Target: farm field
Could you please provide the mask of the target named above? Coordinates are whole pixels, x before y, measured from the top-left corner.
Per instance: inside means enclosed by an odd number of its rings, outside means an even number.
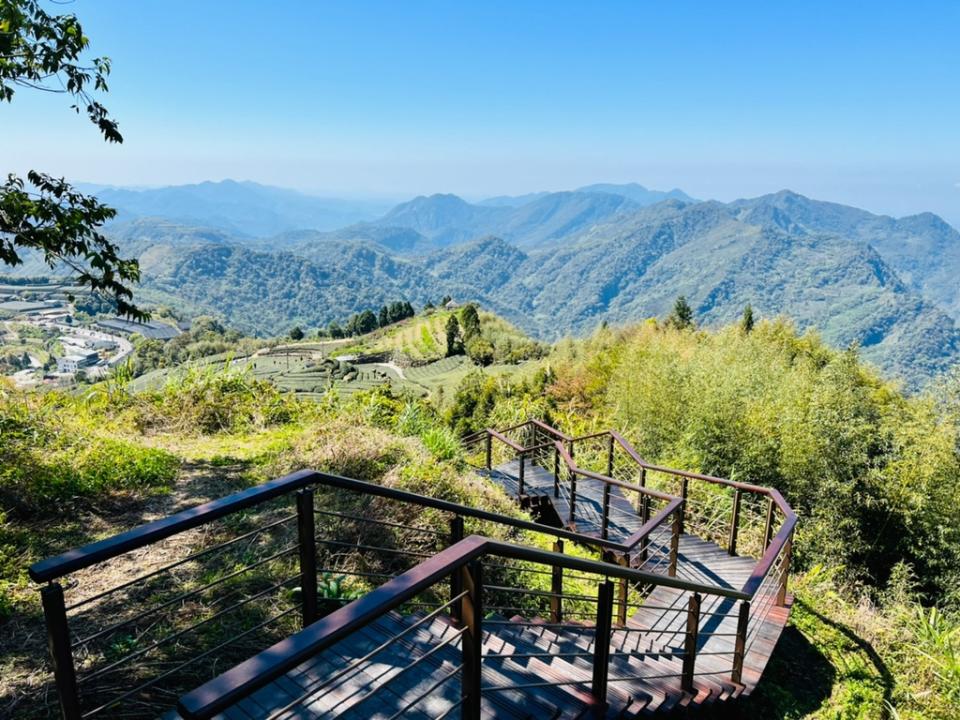
[[[314,346],[324,345],[320,343],[306,343],[301,345],[290,345],[252,356],[238,356],[227,353],[191,361],[176,367],[153,371],[131,381],[128,385],[129,390],[136,393],[159,388],[169,382],[174,382],[191,369],[224,367],[228,364],[235,368],[249,368],[255,377],[269,381],[281,390],[294,392],[301,397],[318,399],[333,385],[344,398],[386,382],[399,392],[409,392],[419,396],[426,396],[441,389],[445,392],[452,392],[465,376],[478,368],[465,356],[444,358],[425,364],[401,369],[384,363],[345,363],[341,364],[335,359],[326,359],[325,354]],[[504,364],[485,367],[484,372],[490,374],[513,374],[521,366]]]
[[[411,362],[428,362],[445,359],[446,349],[446,337],[445,326],[452,312],[436,311],[424,316],[419,316],[399,323],[385,330],[377,337],[370,338],[372,349],[379,352],[388,352],[396,356],[400,356]]]

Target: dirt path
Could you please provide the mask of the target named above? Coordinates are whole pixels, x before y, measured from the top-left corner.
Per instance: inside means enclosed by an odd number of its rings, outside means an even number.
[[[384,363],[366,363],[374,366],[380,366],[388,368],[396,372],[401,380],[407,381],[407,379],[402,368],[395,363],[391,361]]]

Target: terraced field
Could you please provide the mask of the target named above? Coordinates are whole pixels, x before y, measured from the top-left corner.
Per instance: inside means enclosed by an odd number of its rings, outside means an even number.
[[[163,368],[146,373],[128,383],[127,390],[133,393],[159,389],[168,382],[177,378],[191,368],[225,365],[229,362],[234,365],[246,363],[248,357],[231,353],[222,353],[190,361],[173,368]]]
[[[477,366],[465,356],[455,356],[446,358],[427,364],[404,369],[404,374],[409,383],[415,383],[431,393],[443,387],[445,392],[456,388],[462,379],[471,372],[477,370]],[[505,365],[491,365],[483,369],[483,373],[495,375],[512,374],[518,370],[518,365]]]
[[[175,368],[153,371],[133,380],[128,387],[133,392],[159,388],[192,368],[226,365],[249,368],[256,377],[269,381],[282,390],[296,393],[299,397],[320,398],[332,385],[343,397],[387,382],[396,389],[425,397],[440,390],[452,393],[466,375],[478,368],[466,356],[444,357],[446,346],[445,327],[451,312],[439,311],[427,316],[419,316],[360,338],[290,343],[274,347],[249,356],[239,356],[227,353],[191,361]],[[353,362],[353,353],[371,353],[388,357],[397,357],[400,364],[414,363],[411,367],[399,368],[391,363]],[[520,365],[500,364],[484,368],[486,374],[514,374]],[[487,328],[511,328],[497,319],[489,320],[484,315]],[[334,362],[343,357],[344,363]]]
[[[426,362],[443,359],[446,352],[446,338],[445,327],[451,312],[438,311],[426,316],[420,316],[400,323],[388,329],[372,341],[373,348],[377,351],[390,352],[396,355],[401,355],[413,362]]]

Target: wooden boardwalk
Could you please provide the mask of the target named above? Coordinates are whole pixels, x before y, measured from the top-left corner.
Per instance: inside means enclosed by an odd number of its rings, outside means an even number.
[[[387,720],[401,716],[419,720],[455,716],[460,700],[459,671],[462,655],[457,628],[444,613],[428,619],[421,613],[405,614],[390,612],[231,708],[222,717],[233,720],[266,718],[289,706],[278,718],[338,717],[360,720]],[[632,617],[612,630],[607,717],[640,717],[726,702],[749,694],[756,686],[788,619],[791,597],[783,607],[772,607],[753,623],[747,636],[741,682],[731,681],[740,602],[714,595],[701,597],[696,669],[692,693],[680,687],[689,592],[657,586]],[[595,713],[590,692],[595,633],[592,624],[569,621],[560,626],[535,617],[488,615],[483,619],[482,716],[509,718],[581,718]],[[729,555],[724,548],[687,533],[680,537],[677,576],[730,589],[740,589],[754,570],[756,559]],[[601,489],[598,482],[578,484],[576,531],[600,533]],[[555,497],[552,473],[536,466],[525,468],[525,494],[553,503],[561,518],[567,515],[566,496]],[[629,501],[615,488],[610,504],[617,509],[609,528],[611,540],[624,540],[641,526]],[[516,463],[507,463],[486,474],[516,498],[518,482]],[[669,529],[655,537],[652,550],[669,542]],[[770,597],[757,600],[772,605]]]

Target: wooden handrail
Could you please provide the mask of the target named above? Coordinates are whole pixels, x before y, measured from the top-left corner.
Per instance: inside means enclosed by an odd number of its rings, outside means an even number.
[[[529,421],[531,423],[543,430],[554,435],[564,441],[570,442],[574,440],[574,438],[551,426],[535,418]]]
[[[205,720],[223,711],[238,701],[270,683],[348,635],[409,600],[477,558],[491,556],[548,565],[576,571],[670,587],[682,590],[745,600],[742,594],[734,590],[703,585],[608,563],[508,543],[471,535],[358,599],[227,671],[182,697],[177,706],[179,713],[188,720]]]
[[[489,428],[487,431],[491,437],[495,438],[502,442],[517,452],[520,453],[524,452],[525,448],[521,445],[508,438],[498,431]]]
[[[594,472],[580,468],[576,463],[562,443],[555,443],[558,449],[562,458],[571,471],[581,476],[611,485],[627,489],[662,500],[670,501],[680,499],[676,496],[639,485],[622,481]]]
[[[625,540],[624,544],[630,547],[631,549],[644,540],[649,534],[663,523],[675,512],[681,509],[684,503],[683,498],[674,498],[658,513],[648,521],[636,532]]]
[[[212,717],[228,708],[236,702],[268,684],[353,632],[362,628],[447,577],[455,570],[485,552],[488,540],[478,536],[469,536],[359,598],[216,677],[181,698],[177,706],[180,715],[189,720]]]

